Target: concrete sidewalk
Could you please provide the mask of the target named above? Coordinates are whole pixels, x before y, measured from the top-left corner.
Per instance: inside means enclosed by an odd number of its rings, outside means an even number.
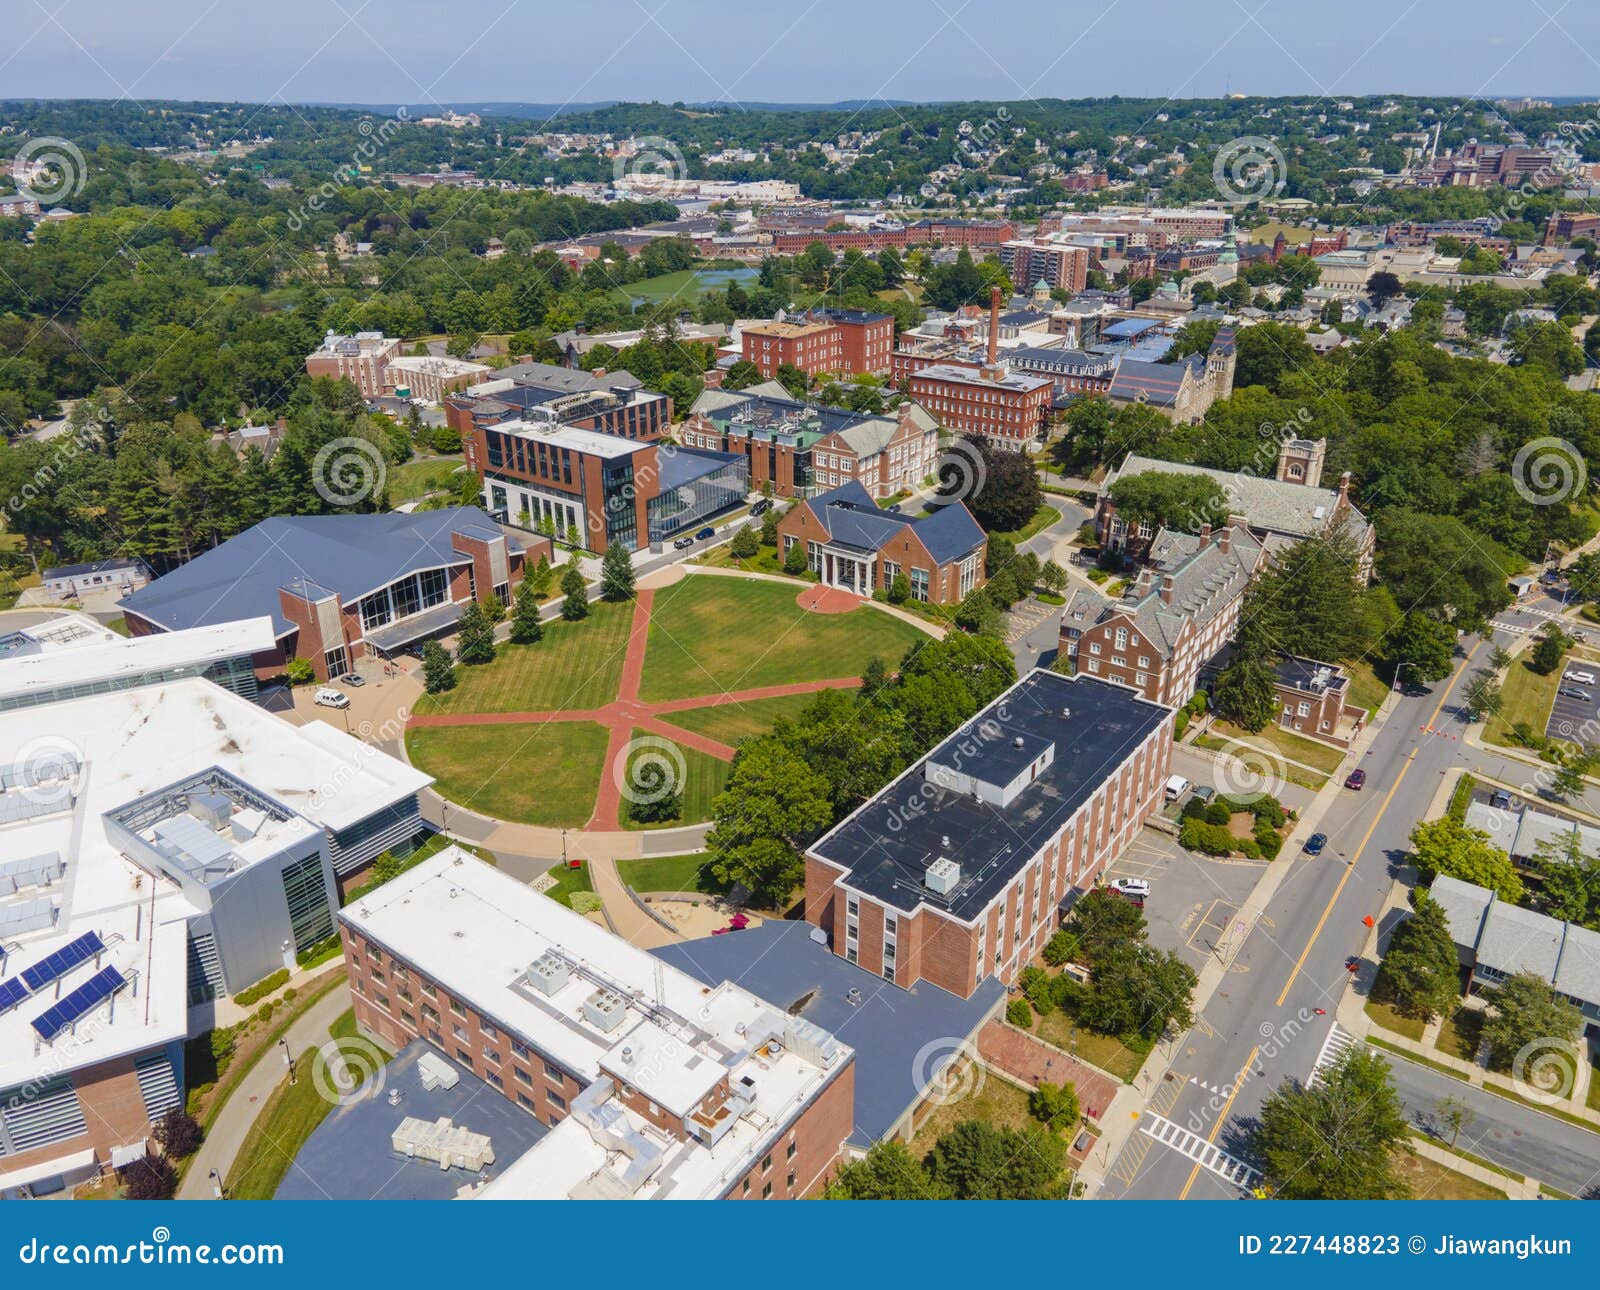
[[[280,1046],[276,1042],[260,1053],[254,1065],[228,1099],[188,1167],[176,1199],[215,1199],[210,1173],[214,1171],[226,1180],[246,1139],[266,1101],[287,1076]],[[330,1041],[329,1026],[351,1007],[348,987],[339,983],[292,1024],[283,1037],[293,1057]]]

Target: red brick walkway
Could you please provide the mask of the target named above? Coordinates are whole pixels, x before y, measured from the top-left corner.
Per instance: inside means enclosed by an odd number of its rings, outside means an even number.
[[[817,584],[802,590],[796,598],[800,607],[809,611],[827,614],[841,614],[850,612],[863,604],[863,598],[843,589]]]
[[[1074,1084],[1084,1114],[1098,1120],[1109,1106],[1119,1086],[1115,1079],[1016,1029],[996,1021],[989,1021],[978,1035],[978,1051],[984,1061],[1032,1088],[1042,1082]]]
[[[641,588],[637,597],[616,699],[597,709],[413,715],[408,724],[413,727],[541,724],[549,722],[592,722],[608,728],[608,742],[594,809],[583,830],[611,832],[620,824],[621,788],[627,768],[622,764],[636,728],[724,761],[731,761],[736,749],[710,737],[675,726],[661,717],[677,712],[859,686],[858,678],[839,678],[763,687],[648,703],[639,698],[655,591]],[[855,607],[859,598],[847,596]],[[839,612],[824,607],[820,612]]]

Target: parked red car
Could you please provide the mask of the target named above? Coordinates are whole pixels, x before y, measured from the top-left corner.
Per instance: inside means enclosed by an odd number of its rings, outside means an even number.
[[[1360,791],[1363,788],[1366,778],[1364,769],[1355,769],[1350,773],[1345,782],[1347,788]]]

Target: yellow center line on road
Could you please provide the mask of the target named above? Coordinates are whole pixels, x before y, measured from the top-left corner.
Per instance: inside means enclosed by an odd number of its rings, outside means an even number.
[[[1346,869],[1276,1001],[1276,1006],[1281,1007],[1333,910],[1354,868],[1354,861],[1364,851],[1415,759],[1418,752],[1413,749],[1355,851],[1351,862]],[[1235,1080],[1233,1087],[1206,1140],[1209,1144],[1214,1142],[1259,1052],[1259,1046],[1254,1046]],[[1425,724],[1432,728],[1457,681],[1466,674],[1467,668],[1481,643],[1481,639],[1469,652],[1461,669],[1447,686]],[[1202,1167],[1196,1162],[1178,1198],[1187,1199]]]
[[[1259,1053],[1259,1046],[1254,1046],[1235,1079],[1231,1090],[1226,1101],[1215,1119],[1212,1129],[1206,1140],[1209,1145],[1214,1142],[1223,1124],[1226,1120],[1232,1105]],[[1201,1169],[1201,1165],[1196,1162],[1178,1198],[1186,1201]]]

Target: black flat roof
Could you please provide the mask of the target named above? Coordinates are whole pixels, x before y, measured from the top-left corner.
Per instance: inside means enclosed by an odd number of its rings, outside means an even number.
[[[1036,668],[809,849],[811,854],[845,868],[844,885],[909,914],[923,902],[965,922],[974,919],[1159,726],[1171,718],[1171,709],[1146,700],[1127,687],[1081,674],[1071,678]],[[929,759],[991,783],[1008,784],[1027,769],[1047,744],[1054,744],[1053,761],[1004,808],[935,784],[924,775]],[[947,897],[928,890],[923,882],[929,865],[945,856],[961,866],[961,881]]]

